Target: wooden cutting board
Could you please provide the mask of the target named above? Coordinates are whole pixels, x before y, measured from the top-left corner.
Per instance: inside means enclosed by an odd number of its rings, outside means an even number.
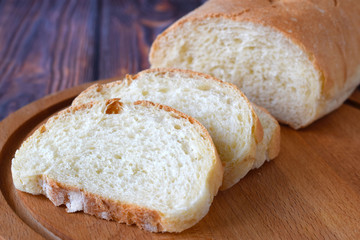
[[[86,84],[49,96],[30,104],[11,115],[0,123],[0,237],[7,239],[114,239],[274,239],[302,239],[306,238],[317,239],[360,239],[360,112],[358,103],[354,99],[331,114],[302,130],[296,131],[285,126],[281,127],[281,151],[278,158],[263,165],[260,169],[251,171],[246,177],[229,190],[220,193],[216,196],[207,216],[193,227],[179,234],[158,234],[146,232],[135,227],[99,219],[82,213],[67,214],[64,207],[56,207],[43,196],[35,196],[15,190],[12,181],[10,168],[13,155],[24,139],[42,122],[59,110],[70,105],[73,98],[90,84]]]

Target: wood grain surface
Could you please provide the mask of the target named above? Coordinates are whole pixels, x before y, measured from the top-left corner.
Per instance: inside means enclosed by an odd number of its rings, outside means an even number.
[[[58,0],[54,1],[40,0],[1,0],[0,6],[0,121],[12,112],[29,103],[42,97],[83,83],[105,78],[122,77],[126,73],[135,73],[149,66],[147,55],[151,44],[156,35],[177,19],[200,5],[205,0]]]
[[[93,42],[95,20],[94,15],[96,8],[96,1],[33,1],[2,1],[0,7],[0,21],[1,25],[0,32],[0,106],[1,119],[13,111],[28,103],[51,93],[85,82],[93,80]]]
[[[275,160],[265,164],[260,169],[251,171],[248,175],[232,188],[217,195],[207,216],[193,227],[179,234],[158,234],[146,232],[135,227],[99,219],[82,213],[67,214],[64,207],[56,207],[43,196],[35,196],[14,190],[10,169],[12,156],[23,140],[42,122],[49,116],[70,104],[72,100],[87,85],[66,90],[39,100],[19,110],[0,123],[3,133],[0,137],[0,223],[0,236],[6,239],[37,239],[43,237],[50,239],[201,239],[360,239],[359,222],[360,217],[360,167],[359,163],[360,129],[360,110],[346,103],[337,110],[306,128],[298,131],[282,126],[281,131],[282,142],[280,155]]]

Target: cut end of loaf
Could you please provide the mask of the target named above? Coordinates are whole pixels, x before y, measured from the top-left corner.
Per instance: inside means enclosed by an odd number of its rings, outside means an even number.
[[[224,16],[217,15],[213,16],[181,20],[158,37],[151,48],[150,61],[152,67],[173,67],[192,70],[209,74],[225,81],[231,82],[239,87],[251,101],[267,109],[280,121],[297,128],[307,125],[317,116],[319,98],[322,87],[320,83],[321,73],[314,67],[311,57],[282,33],[272,28],[249,22],[240,22]]]

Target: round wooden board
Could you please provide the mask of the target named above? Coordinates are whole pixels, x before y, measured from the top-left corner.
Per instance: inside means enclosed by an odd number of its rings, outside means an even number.
[[[99,219],[82,213],[67,214],[64,207],[56,207],[43,196],[35,196],[17,191],[13,186],[11,174],[11,160],[16,150],[22,142],[36,127],[50,116],[65,107],[69,106],[74,97],[90,84],[85,84],[41,99],[17,111],[0,123],[0,214],[0,237],[7,239],[39,239],[43,237],[49,239],[110,239],[114,238],[127,239],[261,239],[281,238],[286,239],[302,238],[341,239],[347,238],[360,239],[360,233],[358,223],[360,216],[359,208],[360,204],[360,167],[358,163],[360,156],[360,110],[351,106],[344,105],[338,110],[303,130],[298,131],[282,126],[282,135],[281,154],[273,161],[265,164],[260,169],[251,171],[247,176],[232,188],[216,196],[207,216],[193,227],[179,234],[158,234],[146,232],[135,227]]]

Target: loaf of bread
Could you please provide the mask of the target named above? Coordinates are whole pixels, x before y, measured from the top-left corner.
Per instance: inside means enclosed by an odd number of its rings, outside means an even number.
[[[237,85],[251,101],[265,108],[280,121],[289,125],[296,129],[306,126],[338,107],[344,102],[360,82],[360,4],[358,0],[209,0],[203,5],[178,21],[157,37],[151,48],[150,59],[152,67],[173,67],[193,70],[210,74],[220,79]]]
[[[204,127],[196,120],[169,107],[144,101],[132,103],[122,103],[117,98],[71,107],[52,117],[29,137],[16,152],[11,167],[14,185],[17,189],[33,194],[44,194],[57,206],[65,204],[68,212],[83,211],[101,218],[129,224],[135,224],[139,227],[152,232],[179,232],[192,226],[205,216],[222,182],[223,168],[210,136]]]
[[[124,80],[101,85],[97,84],[92,86],[79,95],[74,101],[73,105],[80,104],[91,101],[104,99],[119,98],[125,102],[132,102],[136,100],[146,100],[167,105],[187,114],[195,118],[205,126],[211,135],[225,168],[223,182],[221,190],[228,189],[236,183],[252,169],[256,156],[256,149],[258,144],[262,142],[262,127],[248,100],[234,85],[220,81],[208,75],[202,74],[187,70],[167,69],[153,69],[146,70],[134,76],[127,76]],[[265,153],[261,157],[265,157]]]

